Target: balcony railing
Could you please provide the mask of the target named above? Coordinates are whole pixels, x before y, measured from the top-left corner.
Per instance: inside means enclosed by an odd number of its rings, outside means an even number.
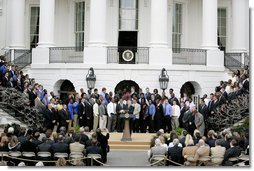
[[[51,47],[49,51],[49,62],[52,63],[83,63],[83,47]]]
[[[224,63],[225,67],[226,67],[231,70],[234,71],[238,69],[242,68],[246,65],[249,65],[250,59],[248,54],[246,53],[225,53]]]
[[[5,51],[4,57],[6,62],[11,62],[11,50],[9,49]]]
[[[172,51],[173,51],[172,55],[173,59],[173,64],[188,65],[206,65],[207,57],[207,50],[203,49],[197,49],[179,48],[173,48]]]
[[[128,64],[149,64],[149,48],[147,47],[108,47],[107,50],[107,63],[111,63]],[[133,56],[133,58],[129,57],[130,60],[123,59],[125,58],[123,57],[126,51],[129,51]]]
[[[29,49],[14,49],[14,61],[11,62],[16,65],[21,69],[28,65],[30,65],[32,61],[31,58],[31,50]]]

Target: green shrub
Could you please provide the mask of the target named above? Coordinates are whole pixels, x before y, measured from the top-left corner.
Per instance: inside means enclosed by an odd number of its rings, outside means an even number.
[[[249,117],[246,117],[242,125],[235,126],[230,129],[232,133],[233,132],[237,132],[240,133],[241,132],[245,132],[249,130]]]

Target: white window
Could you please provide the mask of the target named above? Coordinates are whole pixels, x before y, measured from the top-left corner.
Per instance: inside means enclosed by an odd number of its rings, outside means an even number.
[[[40,8],[38,7],[31,7],[31,11],[30,24],[30,49],[31,49],[36,47],[39,40],[39,22]]]
[[[85,2],[77,2],[75,5],[75,46],[77,51],[83,51],[84,45],[84,34],[85,20],[84,22],[85,14]]]
[[[138,30],[138,0],[120,0],[119,3],[119,30],[124,31],[133,31]]]
[[[181,48],[181,44],[182,30],[182,15],[183,17],[182,11],[183,13],[182,8],[183,10],[182,5],[183,4],[177,3],[176,2],[173,6],[173,16],[172,33],[172,44],[173,52],[175,52]]]
[[[218,45],[220,49],[221,50],[226,51],[226,45],[227,35],[226,31],[227,27],[225,26],[227,26],[226,21],[227,23],[226,8],[218,8],[218,18],[217,23],[218,21],[217,25],[218,29],[217,27],[218,34],[217,32],[218,40],[217,38],[218,42]]]

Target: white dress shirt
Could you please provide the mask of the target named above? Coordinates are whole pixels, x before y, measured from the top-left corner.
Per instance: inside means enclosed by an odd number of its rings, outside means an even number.
[[[107,112],[109,117],[111,117],[111,113],[117,114],[116,113],[116,103],[114,103],[110,102],[107,106]]]
[[[177,105],[173,105],[172,108],[173,112],[172,116],[174,116],[179,117],[180,115],[180,107]]]

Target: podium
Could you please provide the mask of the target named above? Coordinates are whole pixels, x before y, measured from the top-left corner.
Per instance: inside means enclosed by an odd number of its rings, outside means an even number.
[[[130,124],[130,119],[132,119],[134,117],[133,114],[120,114],[120,118],[124,119],[124,126],[123,135],[121,139],[121,141],[132,141],[130,131],[130,127],[129,122]]]

